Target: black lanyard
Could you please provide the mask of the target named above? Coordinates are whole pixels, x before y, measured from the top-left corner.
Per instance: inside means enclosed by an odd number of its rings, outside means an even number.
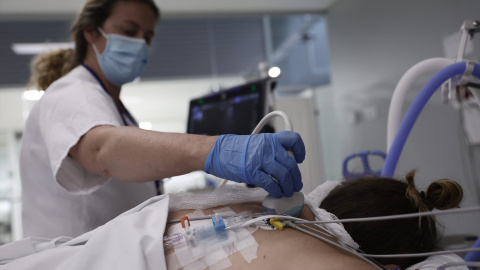
[[[120,100],[120,105],[119,105],[114,101],[116,107],[118,111],[125,126],[129,126],[128,122],[126,120],[124,115],[126,115],[133,124],[138,127],[138,123],[135,119],[126,108]],[[113,96],[112,96],[96,73],[88,66],[86,64],[82,63],[82,67],[83,66],[91,73],[101,86],[104,91],[113,99]]]
[[[129,126],[129,125],[124,116],[124,113],[134,125],[138,127],[139,126],[136,120],[135,119],[126,108],[120,100],[120,106],[118,106],[114,99],[114,103],[118,111],[125,126]],[[112,96],[96,73],[90,67],[83,63],[81,65],[87,69],[98,82],[101,86],[102,88],[112,99],[113,101],[113,96]],[[155,183],[156,192],[157,196],[162,194],[160,188],[160,180],[156,180]]]

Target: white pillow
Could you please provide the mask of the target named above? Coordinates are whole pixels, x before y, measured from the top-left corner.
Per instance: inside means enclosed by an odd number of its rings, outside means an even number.
[[[417,269],[426,270],[437,270],[437,267],[441,266],[448,263],[455,262],[462,262],[463,260],[461,257],[455,254],[447,254],[445,255],[436,255],[428,257],[427,259],[423,261],[409,267],[405,270],[413,270]],[[454,266],[452,267],[448,267],[448,270],[468,270],[468,266]]]

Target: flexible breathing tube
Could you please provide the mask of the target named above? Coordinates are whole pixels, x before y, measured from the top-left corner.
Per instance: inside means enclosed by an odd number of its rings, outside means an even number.
[[[447,66],[434,75],[421,90],[410,107],[406,114],[391,146],[388,152],[381,174],[382,177],[392,177],[394,173],[399,157],[411,130],[420,113],[430,98],[441,85],[447,80],[457,75],[461,75],[465,72],[468,62],[460,62]],[[478,78],[480,78],[480,65],[476,63],[472,74]]]
[[[387,130],[387,154],[390,148],[401,123],[402,108],[406,96],[409,90],[416,80],[419,77],[429,72],[436,72],[455,62],[453,59],[445,58],[431,58],[418,63],[412,67],[402,76],[395,89],[389,106]]]
[[[460,62],[447,66],[434,75],[425,85],[417,96],[407,112],[407,113],[393,142],[388,152],[381,175],[383,177],[393,177],[393,176],[399,157],[411,130],[420,113],[430,98],[441,85],[447,80],[457,75],[463,74],[467,68],[468,62]],[[464,258],[465,261],[476,261],[480,256],[480,252],[469,252]],[[475,77],[480,78],[480,64],[474,64],[474,69],[472,73]],[[473,245],[474,248],[480,247],[480,236]]]

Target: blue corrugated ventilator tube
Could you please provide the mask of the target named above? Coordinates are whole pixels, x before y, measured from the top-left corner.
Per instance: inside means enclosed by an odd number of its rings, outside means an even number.
[[[389,150],[381,173],[382,177],[393,177],[394,172],[400,155],[407,139],[412,129],[414,124],[425,105],[438,88],[446,81],[451,78],[458,75],[461,75],[465,72],[468,62],[460,62],[447,66],[434,75],[425,85],[415,99],[406,114],[403,120],[392,144]],[[480,256],[480,252],[470,252],[464,257],[465,261],[476,261]],[[480,79],[480,65],[476,63],[472,74],[476,77]],[[474,244],[473,247],[480,247],[480,236]]]

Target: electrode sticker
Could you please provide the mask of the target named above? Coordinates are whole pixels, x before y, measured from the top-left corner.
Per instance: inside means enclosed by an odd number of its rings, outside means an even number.
[[[191,270],[204,269],[208,268],[221,270],[233,266],[227,256],[240,252],[244,259],[249,263],[257,257],[258,244],[252,234],[256,231],[257,227],[249,227],[226,230],[219,229],[212,224],[212,219],[190,221],[188,229],[182,228],[182,224],[176,224],[170,227],[167,234],[169,240],[173,248],[174,252],[166,256],[168,269],[177,269],[181,268]],[[229,222],[238,222],[235,218],[231,219],[226,217],[237,213],[227,207],[214,211],[217,215],[226,216],[224,220],[228,227]],[[207,216],[201,210],[198,210],[186,216],[190,219]],[[217,222],[221,220],[217,216]]]

